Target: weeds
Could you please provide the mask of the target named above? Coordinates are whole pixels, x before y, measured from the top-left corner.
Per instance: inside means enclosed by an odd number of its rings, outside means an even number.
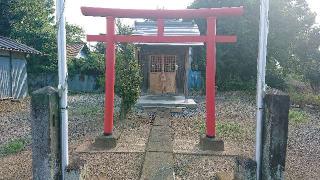
[[[290,98],[292,103],[295,104],[296,104],[302,107],[308,104],[311,105],[313,105],[320,106],[320,95],[315,95],[311,93],[301,93],[293,92],[289,92]]]
[[[217,126],[217,131],[220,136],[229,137],[233,138],[242,137],[244,135],[244,131],[242,127],[238,124],[236,123],[226,122],[224,123],[218,123]]]
[[[245,132],[245,131],[239,124],[231,122],[218,122],[216,127],[217,133],[220,137],[225,137],[236,138],[243,137]],[[199,126],[199,131],[201,134],[205,134],[205,124],[203,121]]]
[[[21,139],[16,139],[12,140],[9,142],[0,147],[0,156],[4,156],[12,154],[15,154],[22,151],[22,149],[23,151],[25,147],[27,143],[28,142],[24,139],[19,138]]]
[[[309,121],[309,116],[306,112],[292,109],[292,110],[289,111],[289,121],[295,124],[301,124],[305,123]]]
[[[76,108],[75,108],[72,110],[70,110],[70,114],[72,115],[76,115],[89,116],[89,117],[93,116],[97,116],[98,114],[102,114],[103,112],[103,107],[93,106],[80,106]]]

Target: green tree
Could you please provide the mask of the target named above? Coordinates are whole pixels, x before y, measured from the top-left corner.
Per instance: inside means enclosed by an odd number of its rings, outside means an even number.
[[[5,36],[9,36],[10,30],[9,25],[10,27],[9,18],[11,16],[7,15],[9,14],[10,0],[1,0],[0,3],[0,35]]]
[[[57,72],[57,41],[56,36],[57,32],[54,19],[54,0],[1,0],[0,5],[0,35],[9,37],[34,48],[43,53],[43,56],[30,56],[28,59],[28,71],[32,73],[38,73]],[[80,28],[74,25],[67,24],[66,28],[67,30],[67,42],[73,42],[82,40],[84,36],[83,30]]]
[[[3,25],[0,26],[0,34],[11,38],[17,40],[22,43],[26,44],[42,52],[44,56],[32,56],[28,60],[28,71],[35,72],[50,71],[54,71],[57,66],[57,54],[55,53],[56,49],[55,30],[53,27],[54,21],[54,17],[53,0],[35,0],[31,1],[27,0],[4,0],[0,5],[2,23]]]
[[[97,42],[97,44],[95,46],[95,51],[100,53],[103,54],[105,53],[106,48],[104,43],[102,42]]]
[[[303,36],[299,40],[296,44],[296,48],[295,53],[299,62],[299,66],[297,66],[297,70],[299,73],[299,75],[303,75],[305,79],[310,85],[312,89],[315,94],[320,93],[320,53],[319,49],[320,45],[320,27],[315,26]]]
[[[80,27],[79,26],[68,23],[66,23],[66,43],[68,44],[72,44],[76,43],[83,42],[83,41],[85,38],[85,34],[84,30]]]
[[[244,6],[245,12],[244,16],[240,17],[223,17],[218,19],[218,34],[235,34],[239,37],[237,44],[233,45],[222,44],[218,45],[217,64],[217,79],[219,89],[240,89],[254,87],[256,79],[256,64],[258,49],[259,15],[259,1],[253,0],[198,0],[193,2],[189,8],[198,8]],[[311,30],[315,20],[315,15],[310,10],[305,0],[270,0],[270,26],[268,44],[268,57],[267,84],[276,87],[283,87],[284,82],[283,78],[288,74],[296,71],[297,67],[302,64],[299,62],[307,57],[303,56],[297,56],[295,53],[297,49],[297,45],[298,39]],[[199,27],[201,34],[205,34],[206,26],[205,20],[195,20]]]

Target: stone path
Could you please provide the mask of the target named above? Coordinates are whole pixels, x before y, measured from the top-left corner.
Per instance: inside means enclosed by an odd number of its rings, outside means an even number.
[[[145,159],[143,164],[143,168],[141,176],[142,180],[148,179],[149,180],[170,180],[174,179],[174,171],[173,148],[173,134],[170,122],[171,121],[165,118],[168,112],[159,112],[158,116],[155,118],[148,141],[146,149]]]

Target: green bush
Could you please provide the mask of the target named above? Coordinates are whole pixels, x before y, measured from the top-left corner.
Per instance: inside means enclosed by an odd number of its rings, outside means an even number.
[[[127,114],[135,104],[139,97],[141,92],[140,86],[142,81],[142,77],[140,73],[140,67],[136,58],[135,60],[134,49],[134,45],[129,43],[121,43],[117,45],[116,60],[116,69],[115,76],[116,74],[115,83],[115,93],[121,98],[120,113],[120,119],[123,120],[127,117]],[[124,25],[118,20],[116,25],[117,25],[118,34],[127,35],[132,33],[132,29],[128,26]]]
[[[105,68],[105,59],[103,54],[96,52],[89,52],[86,58],[73,59],[69,59],[68,62],[68,70],[69,76],[72,76],[76,74],[81,74],[100,75],[104,74]]]
[[[305,92],[307,93],[300,93],[293,91],[289,91],[289,94],[292,105],[293,104],[300,105],[298,106],[304,107],[306,105],[311,105],[320,106],[320,95],[315,95],[311,93]]]
[[[134,45],[129,43],[117,43],[116,55],[115,76],[115,93],[121,98],[120,113],[120,119],[122,120],[126,118],[127,114],[131,109],[134,105],[139,97],[141,92],[140,85],[142,81],[142,77],[140,73],[140,67],[137,60],[134,55]],[[123,25],[118,19],[117,24],[116,22],[118,34],[124,35],[128,35],[132,33],[132,29],[129,26]],[[96,52],[101,52],[99,53],[105,52],[105,46],[101,43],[97,43],[96,48]],[[105,76],[103,75],[98,78],[98,83],[104,90],[105,84]]]
[[[276,63],[269,60],[267,64],[266,75],[266,83],[269,87],[278,89],[283,90],[287,87],[285,80],[285,76],[282,71],[282,68],[277,65]]]
[[[133,53],[134,47],[132,44],[128,44],[118,50],[117,54],[116,71],[116,82],[115,91],[117,95],[121,98],[121,102],[120,119],[125,119],[127,115],[128,112],[136,102],[140,95],[141,89],[140,91],[140,86],[142,79],[141,75],[140,74],[140,68],[138,64],[138,60],[134,59],[134,55]]]
[[[314,93],[320,93],[320,65],[314,65],[316,66],[307,70],[306,71],[304,75],[306,79],[309,83]]]

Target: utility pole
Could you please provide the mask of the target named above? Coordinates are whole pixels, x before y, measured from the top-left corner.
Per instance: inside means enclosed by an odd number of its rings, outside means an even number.
[[[64,179],[65,170],[67,165],[68,165],[68,116],[67,95],[68,89],[67,82],[68,72],[67,74],[66,52],[66,39],[65,20],[65,16],[64,12],[65,8],[65,0],[56,0],[56,13],[58,33],[57,39],[58,45],[58,61],[59,83],[58,87],[59,93],[60,102],[61,124],[61,161],[62,179]]]
[[[268,14],[269,12],[269,0],[260,0],[260,21],[259,44],[259,53],[257,63],[257,72],[258,70],[257,79],[257,98],[256,103],[257,109],[256,122],[257,120],[256,133],[256,151],[257,173],[257,180],[261,179],[262,152],[262,132],[263,120],[264,98],[266,90],[265,78],[266,72],[266,65],[267,49],[267,45],[269,26]]]

